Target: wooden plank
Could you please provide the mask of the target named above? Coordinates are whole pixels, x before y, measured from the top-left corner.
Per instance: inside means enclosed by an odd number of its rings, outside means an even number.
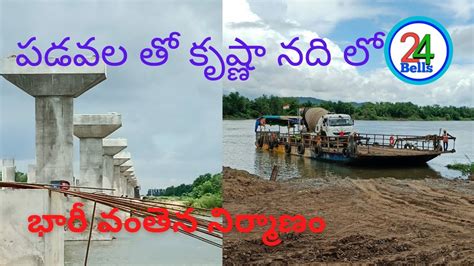
[[[278,173],[278,165],[274,165],[272,171],[270,179],[270,181],[276,181],[276,180]]]

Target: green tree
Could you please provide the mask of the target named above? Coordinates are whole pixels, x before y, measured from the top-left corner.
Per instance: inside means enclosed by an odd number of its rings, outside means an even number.
[[[313,104],[308,100],[304,103],[300,105],[297,97],[280,97],[263,95],[252,100],[242,96],[237,91],[223,96],[223,112],[224,118],[236,118],[241,119],[256,118],[263,115],[297,115],[297,111],[300,106],[305,107],[321,107],[326,109],[331,112],[350,114],[356,119],[362,119],[375,120],[379,119],[428,120],[474,120],[474,108],[448,106],[442,107],[438,105],[426,106],[418,106],[410,102],[398,102],[394,103],[386,102],[367,103],[359,104],[339,101],[335,102],[331,101],[324,101]],[[290,109],[284,110],[283,105],[290,105]]]
[[[17,171],[16,173],[15,171],[15,182],[27,182],[27,174],[26,174],[22,172]]]

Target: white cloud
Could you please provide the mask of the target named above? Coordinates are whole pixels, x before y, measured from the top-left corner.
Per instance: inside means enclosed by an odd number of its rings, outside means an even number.
[[[315,0],[311,1],[305,0],[272,0],[268,1],[250,0],[249,3],[250,9],[264,21],[273,27],[280,25],[282,21],[289,24],[293,23],[302,27],[309,27],[321,34],[326,34],[332,31],[338,23],[355,19],[371,19],[384,14],[390,14],[391,11],[380,5],[375,5],[369,1],[351,0]]]
[[[250,7],[247,1],[243,0],[235,0],[231,1],[223,1],[223,18],[225,18],[226,23],[230,23],[251,22],[256,22],[260,20],[259,17],[250,11]]]
[[[466,21],[472,18],[473,17],[474,9],[474,2],[471,0],[445,0],[443,1],[427,1],[428,3],[433,4],[452,14],[454,18],[462,21]]]
[[[463,25],[453,26],[448,29],[450,33],[454,47],[454,57],[453,55],[455,61],[466,62],[474,62],[474,23],[469,25]]]
[[[278,55],[283,51],[280,47],[280,42],[288,43],[291,37],[300,36],[300,48],[307,48],[309,40],[320,36],[317,32],[307,29],[296,27],[280,31],[274,27],[270,27],[263,23],[258,27],[235,27],[227,22],[227,18],[224,15],[224,42],[226,46],[232,43],[234,38],[238,37],[250,44],[262,45],[267,48],[267,55],[263,58],[254,59],[255,70],[251,72],[250,79],[244,82],[235,82],[225,81],[226,91],[236,90],[250,97],[255,97],[265,94],[270,94],[282,96],[309,96],[329,100],[355,101],[359,102],[370,101],[409,101],[419,104],[463,105],[474,106],[473,95],[473,87],[474,73],[472,64],[452,65],[442,78],[431,84],[420,86],[410,85],[399,80],[385,67],[369,71],[361,72],[355,67],[349,65],[343,60],[342,49],[332,41],[325,38],[332,56],[330,65],[325,67],[317,66],[313,67],[303,64],[297,67],[286,66],[278,66],[277,61]],[[244,4],[244,11],[247,17],[251,17],[253,22],[263,20],[250,10],[250,6]],[[312,9],[307,6],[298,6],[298,10],[305,10]],[[288,10],[293,8],[293,1],[288,6]],[[238,21],[245,26],[245,20]],[[227,7],[224,3],[224,14]],[[299,0],[296,4],[302,4]],[[383,52],[379,50],[375,52]]]

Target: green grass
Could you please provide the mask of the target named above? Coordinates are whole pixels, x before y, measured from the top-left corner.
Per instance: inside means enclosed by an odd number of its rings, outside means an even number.
[[[209,193],[204,195],[199,198],[195,198],[187,196],[145,196],[144,198],[149,200],[164,201],[175,201],[180,202],[184,205],[191,207],[210,209],[218,207],[222,207],[222,196],[219,194],[209,194]]]
[[[184,205],[191,207],[209,209],[218,207],[222,207],[222,174],[220,173],[212,175],[208,173],[209,174],[201,175],[195,179],[191,185],[182,184],[178,186],[167,187],[161,195],[162,196],[146,196],[147,199],[162,201],[169,200],[179,202]]]
[[[219,194],[206,194],[197,199],[193,198],[190,198],[186,199],[187,205],[192,207],[210,209],[218,207],[222,207],[222,196]]]
[[[448,164],[446,167],[449,169],[461,171],[463,175],[467,175],[469,174],[474,173],[474,163],[469,163],[471,164],[465,163],[466,164],[459,163],[455,163],[453,164]]]

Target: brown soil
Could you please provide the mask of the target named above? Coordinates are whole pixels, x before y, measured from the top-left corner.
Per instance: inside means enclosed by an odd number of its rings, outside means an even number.
[[[474,182],[463,180],[450,181],[437,179],[415,180],[399,180],[391,178],[356,180],[347,178],[319,179],[293,179],[289,181],[273,182],[265,180],[243,171],[224,168],[224,208],[228,209],[232,214],[257,213],[268,215],[301,214],[309,218],[319,215],[325,219],[327,226],[323,234],[306,233],[279,235],[283,242],[277,247],[268,247],[262,244],[261,237],[266,228],[257,228],[253,233],[241,234],[235,231],[224,236],[224,264],[285,264],[351,262],[384,264],[389,263],[433,263],[474,264]]]

